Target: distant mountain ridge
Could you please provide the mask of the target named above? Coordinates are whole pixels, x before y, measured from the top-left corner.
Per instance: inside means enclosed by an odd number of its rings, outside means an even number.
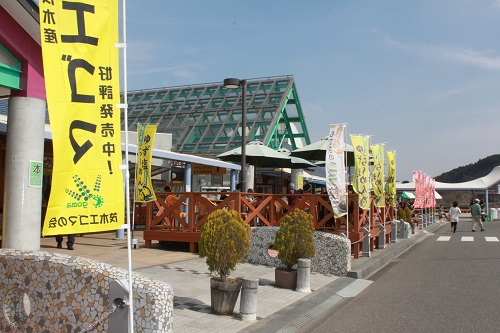
[[[483,177],[490,173],[495,166],[500,166],[500,154],[498,154],[489,156],[474,163],[464,166],[459,167],[452,170],[444,173],[440,175],[435,178],[437,182],[452,183],[459,183],[473,180],[478,178]]]

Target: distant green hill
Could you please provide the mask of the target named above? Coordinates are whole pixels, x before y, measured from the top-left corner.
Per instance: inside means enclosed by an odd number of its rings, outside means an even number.
[[[457,183],[469,181],[485,176],[491,172],[493,168],[500,165],[500,154],[492,155],[478,161],[478,162],[464,166],[459,167],[450,171],[444,173],[440,175],[435,178],[437,182],[452,183]]]

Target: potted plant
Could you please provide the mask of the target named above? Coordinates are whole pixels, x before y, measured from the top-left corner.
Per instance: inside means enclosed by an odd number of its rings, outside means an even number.
[[[214,313],[221,314],[232,314],[241,288],[241,281],[228,278],[230,271],[235,270],[236,264],[240,262],[248,251],[250,244],[251,229],[249,225],[245,224],[239,213],[233,210],[224,210],[220,209],[211,213],[202,227],[200,239],[198,244],[200,257],[206,257],[206,262],[210,271],[218,276],[211,278],[211,308]]]
[[[278,257],[285,267],[277,267],[275,270],[275,282],[278,287],[291,289],[295,289],[297,278],[297,271],[292,267],[302,258],[313,258],[315,253],[314,238],[313,240],[314,229],[312,225],[312,216],[301,209],[297,209],[281,220],[280,227],[276,233],[274,247],[278,252]]]
[[[402,209],[401,207],[397,209],[397,219],[401,220],[406,221],[407,217],[406,219],[406,214],[403,208]]]
[[[405,221],[411,223],[412,223],[412,212],[411,210],[407,205],[404,209],[404,213],[406,217]]]

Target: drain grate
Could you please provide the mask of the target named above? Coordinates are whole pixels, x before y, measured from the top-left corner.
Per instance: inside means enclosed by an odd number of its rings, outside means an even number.
[[[305,325],[311,321],[319,315],[334,305],[343,298],[337,295],[334,295],[328,299],[307,312],[306,313],[278,331],[278,333],[292,333],[296,332]]]

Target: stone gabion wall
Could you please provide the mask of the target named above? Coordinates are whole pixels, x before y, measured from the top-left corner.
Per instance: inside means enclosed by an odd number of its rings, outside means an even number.
[[[314,233],[315,255],[311,262],[311,271],[323,274],[329,274],[341,276],[347,274],[351,267],[351,244],[350,240],[344,237],[317,231]],[[279,227],[257,227],[252,229],[251,245],[249,250],[243,261],[249,263],[260,264],[278,267],[283,266],[278,257],[271,257],[268,250],[274,243],[276,233]]]
[[[128,274],[126,270],[88,259],[61,254],[38,251],[23,251],[0,249],[0,274],[1,300],[4,311],[0,311],[0,332],[82,332],[112,308],[109,298],[109,283],[114,280],[127,279]],[[173,332],[173,288],[168,284],[138,275],[133,274],[135,332],[149,333],[154,332]],[[108,332],[108,321],[105,320],[90,332]]]

